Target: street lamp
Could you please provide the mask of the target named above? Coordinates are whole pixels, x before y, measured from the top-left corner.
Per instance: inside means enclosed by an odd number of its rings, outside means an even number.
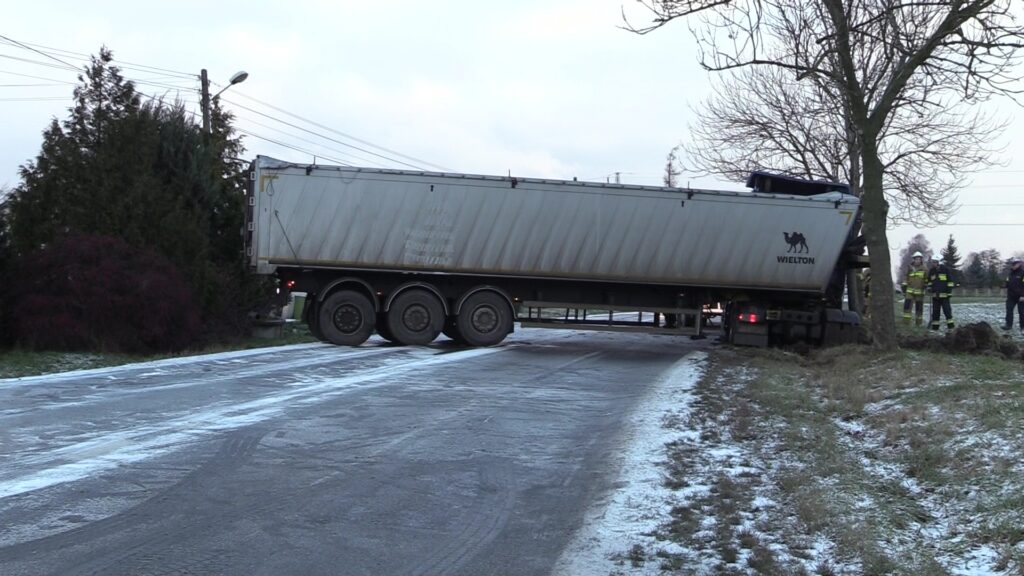
[[[210,120],[210,108],[211,98],[209,94],[209,81],[206,69],[202,69],[200,77],[201,81],[201,92],[202,98],[201,103],[202,109],[203,131],[206,135],[212,133],[212,128]],[[216,99],[219,95],[232,86],[246,80],[249,74],[244,71],[239,71],[229,78],[229,84],[214,95],[212,99]]]

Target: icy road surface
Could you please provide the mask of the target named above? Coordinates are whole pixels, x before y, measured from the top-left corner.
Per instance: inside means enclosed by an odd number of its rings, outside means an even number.
[[[643,496],[661,483],[654,465],[661,447],[655,435],[663,404],[696,381],[707,342],[670,337],[521,329],[499,348],[460,349],[443,340],[429,347],[392,347],[375,338],[359,349],[316,344],[219,355],[0,382],[0,573],[7,575],[164,574],[398,574],[402,575],[608,573],[607,554],[630,545],[629,537],[660,504]]]

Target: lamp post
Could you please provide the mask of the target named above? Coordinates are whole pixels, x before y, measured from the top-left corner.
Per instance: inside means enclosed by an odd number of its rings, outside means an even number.
[[[202,69],[200,74],[201,84],[201,99],[203,130],[204,134],[208,134],[212,133],[212,128],[210,120],[210,110],[211,98],[209,92],[209,81],[206,69]],[[229,78],[229,84],[214,95],[211,99],[216,99],[219,95],[232,86],[246,80],[249,74],[244,71],[239,71]]]

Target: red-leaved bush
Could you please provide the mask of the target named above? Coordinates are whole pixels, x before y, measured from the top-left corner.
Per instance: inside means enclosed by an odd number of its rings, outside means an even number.
[[[156,252],[131,246],[119,239],[93,235],[74,235],[59,240],[17,261],[9,281],[12,297],[15,338],[19,344],[39,349],[60,350],[97,350],[135,353],[182,350],[194,342],[201,326],[198,310],[187,282],[174,265]]]

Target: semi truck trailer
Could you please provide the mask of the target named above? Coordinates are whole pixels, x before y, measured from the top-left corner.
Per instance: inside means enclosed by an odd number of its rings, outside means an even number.
[[[306,292],[305,320],[316,338],[339,345],[358,346],[375,333],[397,344],[424,345],[443,335],[469,346],[500,344],[516,325],[630,331],[702,337],[717,329],[731,343],[760,346],[792,340],[815,342],[851,335],[860,321],[857,312],[842,308],[846,272],[864,266],[863,241],[856,236],[860,202],[843,183],[802,180],[758,171],[750,175],[745,192],[293,163],[260,156],[250,163],[245,236],[246,256],[253,273],[276,276],[282,290]]]

